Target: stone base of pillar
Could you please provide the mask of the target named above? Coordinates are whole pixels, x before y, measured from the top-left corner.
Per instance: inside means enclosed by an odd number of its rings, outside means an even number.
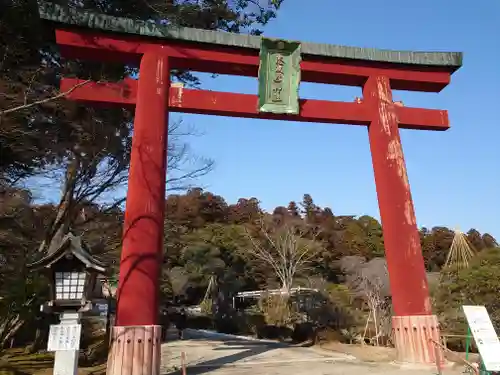
[[[108,356],[106,375],[160,375],[162,326],[150,325],[152,326],[134,326],[122,327],[120,326],[112,327],[110,345],[110,350]]]
[[[394,316],[392,319],[393,335],[397,352],[398,362],[426,364],[441,366],[444,362],[444,355],[441,347],[432,342],[441,343],[440,338],[440,333],[437,316],[433,315],[420,315],[418,316]]]

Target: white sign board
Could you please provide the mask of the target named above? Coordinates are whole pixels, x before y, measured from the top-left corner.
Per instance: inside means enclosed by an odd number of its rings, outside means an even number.
[[[47,351],[75,351],[80,349],[81,325],[79,324],[59,324],[55,325],[51,325],[49,333],[48,346]]]
[[[486,370],[489,371],[500,371],[500,342],[494,328],[488,313],[484,306],[462,306],[469,326],[480,354]]]
[[[97,303],[95,306],[97,311],[100,316],[102,316],[106,317],[108,312],[108,304]]]

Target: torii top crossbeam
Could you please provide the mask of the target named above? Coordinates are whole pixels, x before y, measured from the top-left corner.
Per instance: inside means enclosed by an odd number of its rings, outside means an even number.
[[[170,56],[170,69],[186,69],[195,71],[256,77],[258,73],[261,37],[170,26],[65,8],[55,4],[45,3],[40,5],[40,15],[42,19],[58,23],[56,34],[56,40],[64,57],[89,60],[125,62],[138,65],[144,52],[157,48]],[[369,76],[382,75],[388,77],[392,89],[433,92],[439,92],[449,83],[451,74],[461,66],[463,54],[454,52],[427,52],[395,51],[310,43],[302,43],[301,81],[358,86],[363,86]],[[182,90],[181,94],[178,88],[172,88],[169,102],[170,110],[179,112],[300,121],[368,125],[371,119],[363,106],[355,103],[315,100],[302,100],[300,114],[295,116],[258,113],[255,106],[256,96],[235,93],[209,92],[201,90]],[[68,96],[76,100],[115,103],[123,106],[135,105],[137,82],[131,79],[119,84],[88,84]],[[447,111],[407,108],[397,108],[400,127],[427,130],[446,130],[448,126]],[[81,82],[73,79],[63,79],[60,90],[65,91]]]
[[[143,21],[92,13],[69,8],[65,8],[53,3],[44,3],[39,6],[40,17],[46,20],[89,29],[141,37],[142,46],[134,52],[137,56],[149,44],[145,41],[149,39],[150,43],[168,40],[171,47],[176,48],[176,42],[191,43],[196,43],[197,49],[210,50],[237,48],[249,56],[257,57],[261,44],[261,36],[246,35],[157,24],[152,22]],[[389,64],[394,65],[394,69],[398,69],[398,65],[406,65],[402,68],[412,70],[412,66],[419,70],[425,69],[429,72],[446,72],[450,74],[462,66],[462,53],[456,52],[431,52],[397,51],[312,43],[302,43],[301,48],[305,63],[301,70],[305,71],[303,81],[331,83],[350,85],[359,85],[345,78],[347,82],[326,82],[324,77],[318,79],[306,72],[317,72],[315,65],[308,63],[327,59],[335,60],[338,64],[358,62],[360,66],[367,63],[375,67],[382,64]],[[398,88],[398,81],[409,82],[413,80],[436,84],[434,91],[438,86],[438,82],[428,79],[413,79],[395,76],[396,85],[393,89],[411,89],[401,82]],[[233,74],[244,75],[248,70],[240,71],[236,68]],[[348,69],[343,75],[340,70],[335,73],[339,76],[349,75]],[[180,50],[176,55],[182,59],[182,53],[186,50]],[[189,59],[196,59],[196,56],[183,56]],[[237,62],[231,59],[226,63],[231,64]],[[118,51],[125,52],[121,47]],[[129,47],[129,53],[134,54]],[[239,62],[244,65],[244,59]],[[332,68],[331,75],[335,72]]]

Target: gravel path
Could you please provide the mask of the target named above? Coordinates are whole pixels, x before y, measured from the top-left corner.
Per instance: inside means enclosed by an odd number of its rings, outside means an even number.
[[[162,374],[182,374],[179,370],[181,365],[181,352],[186,353],[187,375],[203,374],[216,375],[337,375],[381,374],[388,375],[405,373],[409,375],[427,375],[436,374],[436,368],[427,368],[405,367],[384,363],[374,363],[362,362],[349,355],[320,349],[291,346],[267,341],[234,339],[214,337],[208,334],[195,331],[190,331],[183,340],[174,340],[171,334],[172,340],[162,345]],[[443,375],[457,375],[461,372],[448,370]]]

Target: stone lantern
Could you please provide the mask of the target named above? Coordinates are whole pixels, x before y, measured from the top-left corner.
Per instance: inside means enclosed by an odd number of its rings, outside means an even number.
[[[82,313],[92,310],[92,298],[101,297],[94,294],[96,290],[103,292],[100,283],[96,286],[97,275],[106,275],[107,271],[105,264],[93,257],[89,249],[79,236],[69,233],[63,238],[59,247],[42,259],[27,266],[32,271],[44,272],[51,281],[51,297],[41,308],[43,312],[59,314],[61,324],[51,325],[47,350],[55,352],[54,374],[61,375],[76,375],[78,371],[78,355],[80,346],[81,328],[80,320]]]
[[[106,265],[92,256],[88,247],[79,237],[69,233],[62,239],[61,244],[56,250],[39,261],[32,264],[28,265],[31,271],[41,271],[45,273],[51,281],[51,297],[46,305],[54,312],[58,312],[70,310],[74,310],[82,312],[91,309],[91,301],[95,294],[97,276],[107,274]]]

